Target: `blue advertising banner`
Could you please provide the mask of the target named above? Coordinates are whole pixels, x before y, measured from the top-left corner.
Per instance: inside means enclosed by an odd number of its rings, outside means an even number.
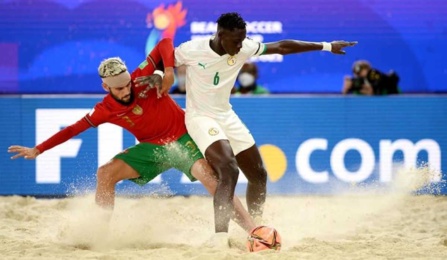
[[[447,92],[447,49],[441,46],[447,46],[447,0],[414,0],[400,1],[378,0],[315,0],[311,1],[297,0],[278,0],[274,1],[260,0],[232,1],[216,0],[211,3],[206,0],[163,1],[155,0],[28,0],[7,0],[0,2],[0,46],[3,54],[0,60],[0,93],[101,93],[97,71],[100,61],[108,57],[119,56],[126,61],[129,68],[135,68],[161,38],[173,38],[176,46],[188,40],[212,35],[216,29],[216,20],[221,13],[235,11],[240,13],[247,22],[247,34],[256,41],[269,42],[284,39],[294,39],[319,42],[337,40],[359,41],[356,47],[347,49],[347,55],[335,55],[325,52],[317,52],[286,56],[276,55],[266,55],[254,60],[259,66],[259,83],[274,93],[340,93],[344,75],[351,74],[352,63],[359,59],[369,60],[374,67],[384,72],[394,69],[400,76],[400,87],[404,93],[422,93]]]
[[[433,177],[432,184],[439,187],[427,192],[447,194],[447,189],[442,185],[447,179],[446,153],[447,145],[447,97],[441,96],[353,98],[346,97],[278,96],[274,97],[232,97],[232,105],[254,136],[269,174],[268,183],[269,194],[332,194],[340,192],[340,188],[371,183],[386,184],[394,181],[396,163],[411,168],[427,164],[434,171],[445,174]],[[34,161],[22,160],[10,160],[11,155],[6,152],[8,146],[15,144],[33,146],[43,141],[62,128],[75,122],[84,116],[103,96],[28,96],[0,97],[1,114],[0,123],[0,147],[3,151],[0,155],[0,195],[10,194],[58,196],[94,190],[96,169],[125,148],[137,143],[135,138],[121,128],[108,124],[102,125],[96,129],[90,129],[41,155]],[[181,195],[206,194],[200,183],[192,183],[177,170],[170,170],[143,187],[127,181],[117,184],[118,193],[137,194],[163,193]],[[241,195],[245,191],[246,181],[241,173],[237,190]],[[184,97],[176,97],[176,101],[183,106],[185,102]]]

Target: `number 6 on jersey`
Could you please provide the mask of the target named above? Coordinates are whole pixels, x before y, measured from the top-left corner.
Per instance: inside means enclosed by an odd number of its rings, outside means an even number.
[[[218,73],[220,72],[216,72],[215,76],[214,77],[214,82],[213,80],[214,84],[215,85],[217,86],[219,84],[219,80],[220,80]]]

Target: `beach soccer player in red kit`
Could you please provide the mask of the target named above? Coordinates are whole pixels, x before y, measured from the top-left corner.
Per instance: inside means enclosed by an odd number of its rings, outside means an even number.
[[[124,62],[118,57],[110,58],[102,61],[98,69],[99,75],[102,80],[102,87],[108,93],[101,102],[97,103],[91,112],[75,123],[61,130],[42,143],[32,148],[16,145],[10,146],[7,152],[16,153],[11,159],[22,157],[26,159],[34,159],[39,155],[79,134],[92,127],[95,128],[104,123],[111,123],[126,129],[136,137],[139,143],[121,152],[97,170],[97,185],[95,199],[97,204],[104,208],[113,209],[115,198],[115,186],[117,182],[128,179],[140,185],[144,185],[163,172],[171,168],[175,168],[186,174],[191,181],[199,180],[212,196],[215,192],[217,185],[217,177],[188,133],[185,126],[185,113],[171,97],[166,94],[174,81],[174,47],[171,39],[162,39],[143,62],[130,75]],[[238,198],[234,197],[234,209],[233,219],[247,232],[256,226]],[[152,75],[150,84],[142,85],[135,82],[138,77]],[[164,66],[164,73],[156,69]]]

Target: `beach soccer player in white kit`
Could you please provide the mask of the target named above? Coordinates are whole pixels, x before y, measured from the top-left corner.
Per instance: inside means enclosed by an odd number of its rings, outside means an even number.
[[[215,226],[216,236],[220,236],[222,241],[226,240],[231,215],[233,211],[232,202],[240,168],[248,180],[246,197],[249,213],[256,219],[262,216],[266,193],[267,174],[254,139],[250,132],[232,109],[230,102],[230,96],[240,69],[247,60],[254,56],[265,54],[286,54],[324,50],[339,54],[344,54],[343,47],[354,46],[356,42],[335,41],[330,43],[326,42],[310,42],[291,40],[284,40],[266,44],[254,41],[246,37],[246,23],[238,13],[227,13],[221,15],[217,22],[217,32],[214,36],[185,42],[175,49],[175,66],[186,65],[186,114],[185,121],[189,133],[219,177],[218,187],[214,196]]]

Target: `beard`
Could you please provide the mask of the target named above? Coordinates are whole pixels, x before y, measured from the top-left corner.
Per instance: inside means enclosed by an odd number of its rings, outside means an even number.
[[[125,106],[132,104],[134,100],[134,93],[132,89],[131,90],[131,91],[129,95],[129,100],[127,101],[123,101],[125,100],[120,99],[114,95],[114,94],[110,92],[111,96],[119,103],[123,105],[127,105]]]

